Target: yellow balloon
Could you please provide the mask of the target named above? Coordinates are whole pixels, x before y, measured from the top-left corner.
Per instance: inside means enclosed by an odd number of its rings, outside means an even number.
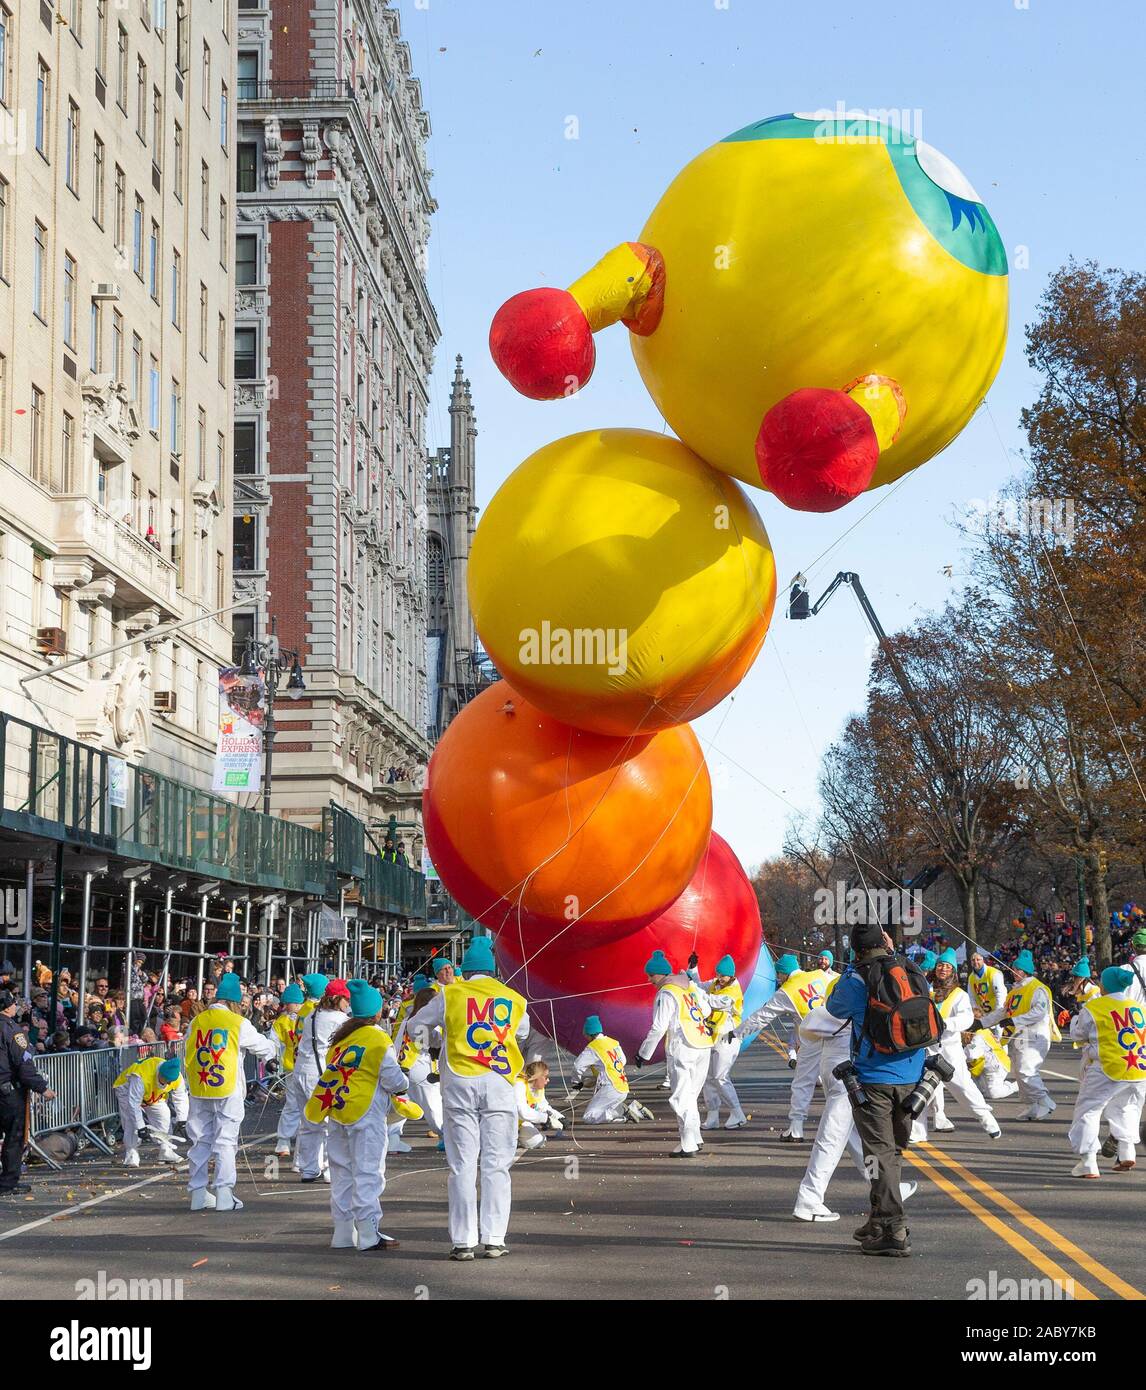
[[[761,122],[710,147],[680,171],[647,220],[640,241],[657,249],[664,260],[664,312],[654,333],[629,338],[644,383],[673,430],[710,464],[757,487],[762,483],[754,447],[764,414],[785,396],[804,387],[846,390],[860,377],[886,378],[898,384],[905,410],[898,436],[881,451],[870,487],[891,482],[936,454],[958,434],[985,396],[1002,360],[1007,324],[1007,283],[1005,250],[988,213],[955,166],[920,141],[878,139],[865,122],[844,123],[792,116]]]
[[[522,463],[496,493],[477,529],[468,567],[469,597],[478,634],[498,669],[520,693],[557,720],[614,736],[650,732],[695,718],[720,702],[741,680],[763,643],[776,597],[775,564],[764,525],[741,489],[672,437],[629,428],[585,432],[550,443]]]

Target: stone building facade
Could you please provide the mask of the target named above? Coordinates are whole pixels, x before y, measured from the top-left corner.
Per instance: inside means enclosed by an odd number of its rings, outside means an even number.
[[[426,695],[426,478],[424,437],[432,354],[440,332],[424,280],[432,201],[425,151],[429,125],[395,9],[376,0],[317,7],[308,0],[270,0],[260,8],[240,7],[237,40],[238,139],[234,557],[236,596],[251,600],[236,616],[236,656],[248,635],[263,636],[273,616],[281,642],[300,651],[308,693],[279,706],[273,803],[277,813],[312,823],[332,799],[367,820],[415,814],[428,755]]]
[[[0,0],[0,706],[5,713],[190,780],[206,780],[215,743],[218,665],[230,652],[229,616],[207,617],[230,602],[231,401],[235,164],[235,0],[192,5],[181,0],[63,0],[57,5]],[[144,641],[159,624],[204,619],[166,639]],[[91,654],[93,659],[24,685],[22,678]],[[116,644],[127,644],[111,656],[94,655]]]

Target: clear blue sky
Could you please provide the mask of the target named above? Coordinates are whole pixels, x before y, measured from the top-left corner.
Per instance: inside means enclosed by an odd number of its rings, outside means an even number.
[[[985,200],[1011,254],[1011,326],[1007,356],[988,402],[1006,447],[982,411],[948,451],[922,468],[810,572],[817,593],[839,568],[858,570],[887,629],[895,630],[954,593],[965,565],[951,519],[977,499],[988,499],[1019,464],[1018,412],[1038,390],[1023,354],[1023,333],[1050,273],[1071,255],[1140,270],[1144,216],[1141,97],[1144,44],[1140,1],[966,0],[958,4],[779,4],[766,0],[513,0],[402,0],[399,7],[432,124],[430,159],[438,203],[431,245],[430,287],[442,324],[429,429],[433,446],[448,441],[448,384],[456,351],[464,355],[478,417],[479,503],[531,452],[557,436],[603,425],[661,428],[663,422],[643,389],[622,328],[598,336],[598,366],[590,386],[573,400],[544,406],[518,397],[496,372],[485,346],[490,318],[505,297],[538,284],[567,285],[613,244],[635,236],[669,180],[699,150],[754,120],[780,113],[837,106],[920,111],[923,138],[954,160]],[[779,609],[761,657],[732,700],[697,723],[715,781],[715,823],[748,867],[779,850],[792,808],[815,812],[819,757],[863,700],[871,645],[855,600],[845,590],[811,623],[792,624]],[[827,517],[801,516],[752,491],[773,542],[781,585],[830,547],[888,488]],[[564,138],[568,116],[579,119],[579,140]],[[1029,269],[1014,268],[1018,247],[1029,248]]]

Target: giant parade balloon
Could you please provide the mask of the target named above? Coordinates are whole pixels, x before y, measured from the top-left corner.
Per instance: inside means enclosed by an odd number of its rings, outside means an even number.
[[[651,214],[637,242],[621,243],[566,290],[549,288],[518,293],[499,309],[490,331],[491,350],[500,369],[520,392],[541,400],[567,395],[584,385],[593,370],[593,332],[619,321],[627,325],[637,367],[654,402],[680,439],[709,464],[745,482],[764,486],[794,509],[832,511],[866,489],[894,481],[934,456],[957,436],[985,396],[1002,360],[1007,320],[1007,260],[1002,240],[982,200],[960,170],[938,150],[885,122],[840,113],[778,116],[747,126],[705,150],[677,175]]]
[[[741,680],[764,642],[776,595],[775,565],[765,528],[741,488],[671,437],[641,430],[613,429],[585,432],[548,444],[522,463],[498,490],[477,528],[468,567],[470,602],[478,634],[498,669],[520,693],[556,719],[614,736],[656,730],[698,717],[721,701]]]
[[[449,893],[488,930],[500,931],[510,923],[528,951],[559,934],[576,939],[591,927],[603,941],[626,934],[662,913],[686,887],[709,842],[712,808],[709,774],[697,739],[687,724],[622,740],[559,724],[502,680],[487,689],[455,716],[433,753],[422,800],[427,850]]]
[[[644,966],[656,948],[664,952],[677,970],[684,970],[691,952],[697,952],[701,980],[712,978],[718,959],[731,954],[742,989],[751,990],[755,977],[771,971],[771,957],[763,945],[756,893],[729,845],[715,832],[690,882],[675,902],[651,922],[620,937],[600,933],[591,926],[561,935],[540,948],[523,950],[521,938],[509,922],[496,934],[496,950],[502,977],[529,998],[531,1022],[568,1049],[577,1053],[585,1046],[581,1030],[586,1015],[598,1014],[607,1034],[618,1039],[630,1058],[649,1029],[656,990],[644,975]],[[771,992],[758,986],[752,995],[757,1007]]]

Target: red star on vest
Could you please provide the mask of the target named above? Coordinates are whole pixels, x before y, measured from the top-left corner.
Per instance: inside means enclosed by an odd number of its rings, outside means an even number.
[[[199,1070],[199,1078],[200,1084],[206,1085],[209,1073],[206,1070]]]
[[[328,1089],[323,1092],[319,1098],[322,1110],[327,1110],[333,1107],[335,1098],[335,1093],[333,1089]]]

